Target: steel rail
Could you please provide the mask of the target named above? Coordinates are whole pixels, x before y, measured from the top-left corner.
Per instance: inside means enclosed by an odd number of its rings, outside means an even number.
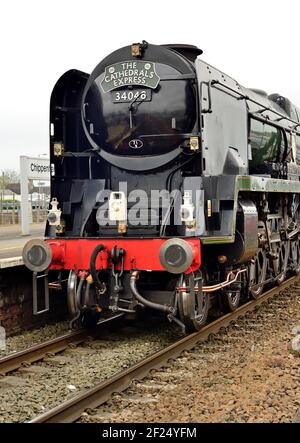
[[[253,310],[296,282],[300,281],[300,277],[292,277],[281,285],[266,292],[257,299],[246,303],[233,312],[221,317],[203,328],[198,332],[193,333],[185,337],[163,349],[149,356],[125,370],[117,373],[107,380],[103,381],[71,398],[66,401],[31,420],[29,423],[42,423],[49,422],[60,423],[75,422],[86,409],[92,409],[98,407],[109,399],[114,392],[120,392],[128,388],[132,381],[144,378],[150,370],[159,368],[167,364],[168,360],[176,358],[185,350],[192,348],[198,343],[206,340],[211,334],[216,333],[223,327],[228,326],[231,322]]]
[[[6,374],[16,370],[26,363],[33,363],[43,359],[50,353],[56,354],[63,351],[71,344],[77,345],[88,339],[88,337],[95,337],[99,335],[103,327],[112,321],[124,314],[120,314],[100,322],[94,330],[90,331],[82,329],[68,333],[63,335],[32,346],[31,347],[8,355],[0,359],[0,374]]]

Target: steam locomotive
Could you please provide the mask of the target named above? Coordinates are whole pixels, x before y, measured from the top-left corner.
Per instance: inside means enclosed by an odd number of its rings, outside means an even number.
[[[116,50],[101,61],[90,75],[77,70],[69,70],[57,81],[51,96],[50,119],[51,201],[44,240],[31,240],[23,250],[24,263],[33,272],[35,313],[39,313],[37,296],[39,276],[45,279],[45,290],[62,286],[66,272],[68,304],[73,324],[80,323],[87,326],[96,323],[104,311],[119,312],[134,318],[137,312],[145,307],[160,311],[187,330],[198,330],[205,324],[210,308],[233,312],[245,299],[259,297],[267,286],[283,283],[288,273],[300,273],[299,221],[300,167],[300,111],[287,98],[259,90],[247,89],[230,77],[199,58],[203,51],[195,46],[179,44],[153,45],[144,41]],[[48,275],[58,273],[58,281],[49,283]]]

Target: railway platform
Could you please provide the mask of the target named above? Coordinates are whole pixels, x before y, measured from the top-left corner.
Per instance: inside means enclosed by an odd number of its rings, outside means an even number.
[[[44,236],[45,222],[41,223],[30,224],[30,235],[24,237],[21,232],[21,225],[12,225],[0,226],[0,270],[6,268],[12,267],[19,266],[23,265],[22,254],[22,250],[26,242],[31,239],[36,238],[40,238]]]

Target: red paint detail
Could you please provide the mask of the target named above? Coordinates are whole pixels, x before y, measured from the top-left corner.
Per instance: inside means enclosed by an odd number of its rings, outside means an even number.
[[[109,254],[113,247],[123,248],[126,252],[124,263],[124,270],[128,271],[134,269],[160,271],[166,270],[161,264],[159,258],[159,252],[162,245],[166,240],[162,239],[109,239],[105,238],[101,239],[65,239],[55,240],[51,239],[45,240],[52,250],[53,259],[49,269],[56,270],[88,270],[90,267],[90,257],[95,247],[100,243],[104,245],[106,249],[99,254],[96,261],[96,268],[100,270],[110,268],[111,266]],[[186,273],[192,272],[198,269],[201,264],[201,255],[200,240],[195,238],[184,240],[191,245],[194,253],[194,261]]]
[[[47,242],[51,249],[52,255],[52,263],[62,263],[64,262],[65,250],[65,246],[64,242],[53,240],[52,240],[47,241]]]
[[[81,280],[85,280],[89,274],[87,271],[80,271],[78,272],[78,276]]]

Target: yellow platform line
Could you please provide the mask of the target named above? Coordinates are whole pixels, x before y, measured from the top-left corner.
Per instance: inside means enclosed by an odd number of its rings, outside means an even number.
[[[20,249],[24,247],[24,244],[19,244],[21,245],[7,247],[3,247],[1,248],[0,246],[0,251],[5,251],[17,249]]]

